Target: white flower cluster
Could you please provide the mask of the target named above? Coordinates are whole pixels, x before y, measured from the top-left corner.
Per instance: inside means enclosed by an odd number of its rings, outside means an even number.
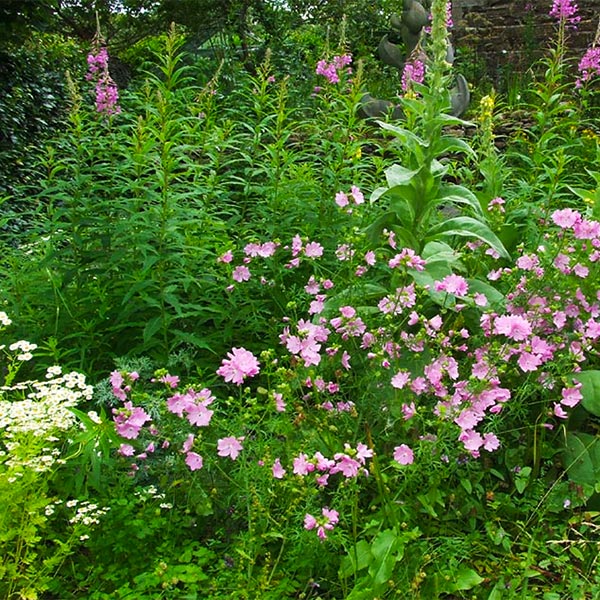
[[[9,326],[12,322],[11,320],[5,312],[1,311],[0,312],[0,325],[7,326]]]
[[[22,400],[12,401],[0,400],[0,429],[5,429],[4,436],[9,437],[29,432],[38,437],[47,437],[52,431],[59,430],[66,431],[75,424],[76,418],[69,408],[75,406],[83,399],[91,400],[94,388],[86,384],[84,375],[74,372],[57,376],[42,382],[34,381],[26,382],[7,388],[0,388],[0,394],[15,390],[30,389],[30,393]]]
[[[21,340],[14,343],[9,346],[9,349],[11,352],[20,351],[20,354],[17,355],[17,360],[23,361],[27,361],[32,360],[33,356],[32,352],[37,348],[37,344],[31,343],[27,341]]]
[[[135,491],[134,495],[140,499],[140,500],[145,501],[150,498],[161,500],[165,500],[166,496],[164,492],[159,492],[157,488],[153,485],[151,485],[146,488],[142,488]],[[172,504],[167,502],[163,502],[159,504],[161,509],[169,510],[173,508]]]
[[[106,514],[110,509],[110,507],[100,507],[96,504],[85,501],[81,502],[75,499],[66,502],[66,506],[70,508],[76,507],[76,513],[68,522],[72,524],[78,524],[80,523],[86,526],[98,525],[100,522],[100,518]]]
[[[49,470],[56,464],[61,464],[60,451],[52,446],[52,442],[59,442],[58,432],[68,430],[75,425],[77,420],[70,408],[75,406],[83,399],[91,399],[94,389],[86,384],[84,375],[74,372],[62,375],[60,367],[50,367],[46,375],[46,381],[28,381],[0,388],[0,432],[3,443],[0,447],[0,461],[8,468],[7,481],[12,484],[27,471],[44,472]],[[19,350],[29,352],[33,345],[27,346],[17,341]]]

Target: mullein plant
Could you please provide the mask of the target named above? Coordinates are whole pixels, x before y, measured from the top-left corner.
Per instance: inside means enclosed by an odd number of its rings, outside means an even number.
[[[464,126],[466,122],[449,114],[452,108],[450,91],[451,73],[447,57],[449,48],[447,3],[441,0],[432,3],[432,19],[431,32],[423,48],[426,57],[423,83],[414,78],[401,99],[406,127],[380,122],[381,126],[395,138],[402,164],[390,167],[385,173],[387,185],[376,189],[370,199],[380,205],[380,215],[368,228],[368,233],[374,245],[380,242],[383,231],[393,231],[400,243],[420,252],[430,243],[457,244],[457,240],[468,238],[478,239],[489,245],[500,255],[508,257],[506,249],[490,228],[484,208],[475,194],[464,186],[446,182],[454,166],[447,158],[449,154],[475,158],[475,153],[468,143],[456,136],[447,134],[445,130],[448,126]]]

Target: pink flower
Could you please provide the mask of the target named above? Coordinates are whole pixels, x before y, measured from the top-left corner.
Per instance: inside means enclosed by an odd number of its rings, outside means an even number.
[[[251,276],[250,270],[244,265],[238,265],[234,270],[232,274],[233,281],[241,282],[248,281]]]
[[[471,429],[471,430],[462,431],[459,436],[459,440],[463,443],[464,448],[470,452],[472,456],[477,457],[479,456],[479,449],[484,445],[484,441],[481,435],[477,432]]]
[[[574,227],[573,226],[580,221],[582,217],[581,217],[580,213],[572,209],[564,209],[555,211],[552,215],[552,219],[555,224],[561,228],[565,229]]]
[[[404,420],[410,420],[416,413],[416,408],[414,402],[411,402],[410,405],[409,405],[405,403],[402,404],[401,409]]]
[[[406,92],[411,88],[413,82],[419,84],[423,83],[425,76],[425,64],[420,60],[416,59],[411,62],[406,62],[404,68],[401,79],[401,86],[403,91]]]
[[[200,427],[206,427],[209,425],[214,412],[206,407],[206,403],[197,403],[193,402],[186,407],[185,411],[187,414],[187,418],[190,424]]]
[[[259,373],[260,370],[259,363],[252,353],[243,348],[232,348],[231,352],[228,352],[228,359],[223,359],[221,367],[217,370],[217,374],[222,376],[226,382],[232,382],[238,385],[242,384],[246,377],[252,377]]]
[[[552,8],[549,15],[560,21],[568,21],[571,25],[575,25],[580,21],[580,17],[576,15],[578,7],[572,0],[554,0]]]
[[[335,199],[336,204],[341,208],[345,207],[349,204],[349,200],[347,196],[344,192],[341,191],[336,194]]]
[[[297,475],[304,476],[311,472],[315,470],[315,466],[312,462],[308,461],[307,455],[302,452],[299,456],[294,459],[293,464],[293,473]]]
[[[233,258],[233,253],[230,249],[228,251],[221,255],[217,258],[217,262],[220,262],[225,264],[230,263],[232,262]]]
[[[121,444],[118,450],[118,452],[121,456],[128,457],[132,456],[136,453],[134,447],[129,444]]]
[[[323,246],[317,242],[310,242],[306,244],[304,250],[305,256],[309,258],[317,258],[323,256]]]
[[[569,415],[567,414],[559,403],[554,403],[554,411],[553,411],[555,416],[562,419],[566,419]]]
[[[279,458],[276,458],[273,464],[272,469],[272,474],[274,478],[279,479],[283,479],[286,473],[285,469],[282,466]]]
[[[352,187],[351,185],[351,196],[353,197],[355,204],[359,205],[360,204],[364,203],[364,196],[363,194],[358,187],[353,185]]]
[[[582,385],[579,381],[575,387],[567,388],[563,388],[561,392],[562,397],[560,401],[561,404],[572,408],[577,405],[581,401],[583,397],[580,390]]]
[[[310,515],[309,513],[305,514],[304,522],[304,526],[306,530],[310,530],[314,529],[317,525],[317,521],[314,516]]]
[[[334,455],[336,462],[335,466],[330,468],[330,473],[333,474],[340,472],[347,478],[352,478],[357,476],[360,467],[360,463],[346,454],[338,453]]]
[[[326,507],[322,508],[322,516],[318,519],[307,513],[304,519],[304,526],[306,530],[311,530],[317,527],[317,535],[321,540],[326,539],[327,535],[326,531],[333,530],[334,526],[339,522],[339,513]]]
[[[374,453],[372,449],[368,448],[365,443],[358,443],[356,449],[356,459],[364,466],[367,458],[372,458]]]
[[[518,315],[506,315],[497,317],[494,321],[494,332],[497,334],[501,334],[505,335],[511,339],[517,341],[523,341],[533,332],[530,324],[525,318]]]
[[[195,437],[193,434],[189,434],[187,438],[182,447],[182,452],[187,453],[190,451],[193,445]]]
[[[277,412],[285,412],[286,408],[286,404],[281,393],[275,392],[273,392],[273,397],[275,404],[275,408]]]
[[[453,274],[450,274],[441,281],[435,283],[435,291],[444,291],[460,297],[463,297],[467,295],[469,286],[466,280],[461,276]]]
[[[167,374],[159,378],[159,381],[166,384],[167,385],[172,388],[176,388],[178,385],[180,380],[178,376]]]
[[[399,371],[392,377],[391,382],[392,386],[397,389],[403,389],[410,380],[410,373],[405,371]]]
[[[413,464],[414,460],[414,454],[411,448],[405,444],[395,447],[393,457],[395,461],[402,465],[408,465]]]
[[[486,433],[483,437],[483,441],[484,445],[483,446],[487,451],[492,452],[500,447],[500,442],[495,434],[491,433]]]
[[[244,439],[244,437],[237,438],[232,436],[224,438],[218,440],[218,450],[217,454],[222,457],[229,457],[233,460],[235,460],[243,449],[243,447],[241,443]]]
[[[577,87],[581,87],[581,83],[590,80],[595,75],[600,77],[600,46],[588,48],[579,63],[578,68],[581,77],[577,80],[576,85]]]
[[[194,452],[187,452],[185,462],[191,471],[200,470],[203,466],[203,460],[202,456]]]

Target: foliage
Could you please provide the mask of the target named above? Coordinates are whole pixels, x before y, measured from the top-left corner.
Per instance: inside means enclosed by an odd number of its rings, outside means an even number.
[[[320,54],[298,51],[311,68],[281,67],[281,56],[267,50],[251,71],[224,61],[214,72],[182,52],[186,39],[179,27],[139,52],[147,70],[143,85],[118,92],[70,78],[67,129],[51,141],[12,200],[21,202],[28,227],[3,239],[3,309],[0,321],[19,342],[7,343],[0,411],[0,464],[2,593],[9,598],[351,599],[396,598],[591,598],[600,594],[597,547],[599,525],[600,303],[597,287],[600,244],[596,134],[590,121],[594,80],[577,91],[564,67],[564,17],[558,20],[557,46],[542,64],[543,72],[521,95],[527,122],[515,127],[504,151],[497,149],[497,121],[508,104],[492,92],[482,98],[470,122],[449,116],[445,2],[434,0],[430,64],[424,81],[404,89],[402,122],[360,120],[358,110],[367,80],[363,64],[344,46],[313,38],[319,27],[301,32]],[[105,55],[96,47],[88,64],[109,83]],[[55,364],[90,373],[94,393],[78,373],[63,374]]]

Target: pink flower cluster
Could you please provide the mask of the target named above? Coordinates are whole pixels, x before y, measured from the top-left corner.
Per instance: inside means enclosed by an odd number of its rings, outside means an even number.
[[[223,377],[226,382],[231,382],[237,385],[241,385],[247,377],[252,377],[258,374],[260,370],[259,362],[251,352],[243,348],[232,348],[231,352],[228,352],[228,359],[223,359],[221,367],[217,370],[217,374]]]
[[[567,22],[573,26],[580,22],[581,17],[577,16],[578,6],[573,0],[554,0],[549,15],[559,21]]]
[[[600,46],[589,47],[579,62],[578,69],[580,76],[576,81],[576,87],[581,87],[583,82],[588,82],[593,76],[600,76]]]
[[[368,476],[369,472],[366,466],[366,459],[373,457],[373,450],[369,448],[363,443],[358,443],[355,449],[346,443],[344,446],[344,452],[336,453],[332,459],[327,458],[320,452],[315,452],[312,458],[309,458],[307,454],[301,453],[293,459],[293,474],[301,477],[305,477],[314,472],[316,476],[315,481],[319,487],[326,487],[331,476],[340,473],[347,479],[355,478],[361,475]]]
[[[341,208],[346,208],[346,211],[348,214],[352,214],[352,209],[349,205],[351,200],[354,205],[359,205],[364,203],[364,196],[358,187],[353,185],[349,194],[341,191],[336,194],[335,199],[335,203]]]
[[[190,424],[199,427],[208,427],[214,412],[207,407],[216,399],[208,388],[204,388],[198,392],[190,388],[183,394],[176,393],[167,400],[167,407],[170,412],[182,418],[185,416]]]
[[[304,526],[306,530],[317,529],[317,536],[322,540],[326,539],[327,535],[326,531],[330,531],[334,529],[334,527],[339,521],[339,513],[326,507],[322,508],[322,517],[316,518],[310,514],[306,513],[304,520]]]
[[[401,87],[404,93],[412,89],[412,83],[423,84],[425,77],[425,66],[424,62],[418,59],[414,59],[413,61],[407,61],[404,67],[401,80]]]
[[[119,96],[117,87],[109,73],[108,67],[109,57],[106,47],[101,47],[95,55],[93,51],[87,56],[88,68],[88,73],[85,78],[91,81],[96,80],[96,110],[106,116],[120,113],[121,109],[118,103]]]
[[[331,84],[339,83],[340,79],[340,73],[345,69],[348,74],[353,73],[349,66],[352,62],[352,57],[348,53],[343,55],[336,55],[330,63],[325,60],[321,60],[317,63],[316,74],[324,76]]]
[[[113,409],[114,420],[117,433],[122,437],[128,439],[136,439],[145,423],[151,420],[150,416],[140,407],[134,407],[131,401],[126,401],[123,408],[119,409]]]

